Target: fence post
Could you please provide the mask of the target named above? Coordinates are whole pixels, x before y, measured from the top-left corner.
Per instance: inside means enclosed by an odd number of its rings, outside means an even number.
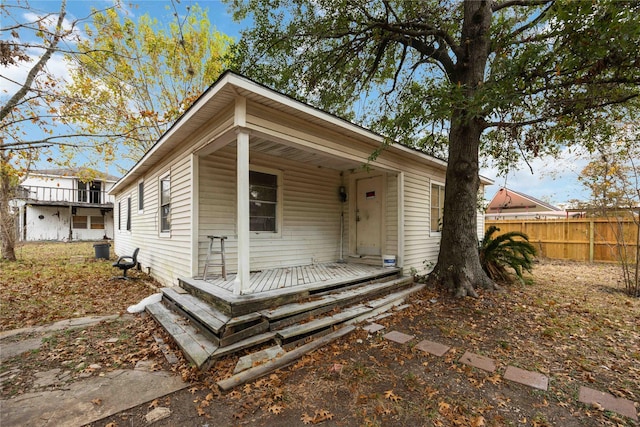
[[[589,262],[592,263],[594,262],[594,245],[595,247],[594,239],[595,235],[594,228],[594,221],[590,219],[589,226]]]

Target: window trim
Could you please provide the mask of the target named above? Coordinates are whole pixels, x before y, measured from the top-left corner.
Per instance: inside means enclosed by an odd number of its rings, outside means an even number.
[[[249,170],[253,172],[257,172],[272,175],[276,177],[276,213],[276,232],[266,231],[250,231],[251,237],[264,238],[277,238],[282,236],[283,212],[283,172],[282,170],[259,166],[250,165]],[[250,212],[249,214],[249,221],[250,219]]]
[[[131,201],[132,197],[128,195],[127,200],[127,213],[126,226],[126,230],[130,232],[132,230],[131,205]]]
[[[122,229],[122,200],[119,200],[118,203],[118,231],[121,231]]]
[[[170,237],[171,235],[171,173],[167,172],[159,177],[158,182],[158,232],[160,237]],[[163,214],[162,212],[163,206],[167,206],[167,204],[169,208],[168,221],[168,229],[163,229]],[[163,204],[163,195],[162,186],[165,181],[169,183],[169,187],[168,190],[169,194],[168,199],[169,197],[168,203]]]
[[[435,209],[431,205],[433,189],[433,185],[442,188],[442,194],[443,196],[441,201],[440,199],[441,205],[437,206],[440,214],[438,218],[443,217],[444,199],[444,194],[445,184],[446,183],[434,180],[430,180],[429,193],[429,236],[441,236],[442,231],[440,226],[438,230],[432,230],[432,209]]]
[[[138,181],[137,195],[138,199],[138,213],[140,214],[144,213],[144,181],[143,179]]]

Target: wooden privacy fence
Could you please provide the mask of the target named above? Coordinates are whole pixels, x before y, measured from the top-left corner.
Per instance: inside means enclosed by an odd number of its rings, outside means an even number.
[[[574,219],[565,219],[540,220],[534,219],[512,220],[485,220],[485,230],[493,224],[501,230],[494,235],[512,231],[518,231],[527,234],[531,243],[535,245],[539,256],[554,259],[563,259],[581,261],[618,262],[618,249],[625,249],[628,262],[635,263],[636,255],[639,246],[638,237],[638,225],[630,218],[588,218]],[[618,236],[624,237],[622,241]],[[624,244],[620,245],[621,240]]]

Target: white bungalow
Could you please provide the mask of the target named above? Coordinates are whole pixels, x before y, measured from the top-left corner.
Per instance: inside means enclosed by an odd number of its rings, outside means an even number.
[[[337,287],[349,282],[345,277],[352,273],[366,279],[424,269],[424,261],[436,261],[440,243],[439,220],[442,214],[446,162],[399,144],[391,144],[370,162],[371,155],[383,145],[384,137],[282,94],[232,72],[225,72],[110,191],[116,198],[116,218],[124,218],[115,229],[115,253],[125,255],[140,247],[138,259],[142,268],[166,286],[182,285],[201,297],[215,295],[226,302],[211,302],[232,318],[286,302],[281,295],[298,287],[307,293]],[[215,253],[205,275],[205,268],[211,236],[225,236],[224,261]],[[275,299],[256,305],[260,295],[272,295]],[[483,235],[483,217],[478,215],[478,233]],[[212,250],[220,252],[220,240],[213,240]],[[396,268],[383,268],[383,261]],[[167,289],[165,299],[174,293]]]

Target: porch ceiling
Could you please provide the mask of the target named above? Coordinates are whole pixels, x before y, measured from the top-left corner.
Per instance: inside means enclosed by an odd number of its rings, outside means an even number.
[[[301,148],[296,146],[274,141],[258,135],[252,135],[250,138],[250,149],[253,151],[306,164],[342,171],[361,167],[363,163],[345,158],[333,156],[319,151],[315,151],[307,148]]]

